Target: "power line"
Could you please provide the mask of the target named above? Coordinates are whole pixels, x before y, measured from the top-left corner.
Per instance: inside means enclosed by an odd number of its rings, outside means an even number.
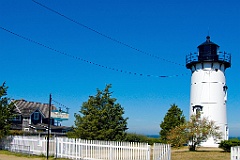
[[[183,74],[169,75],[157,75],[159,76],[149,74],[135,73],[137,72],[125,71],[123,70],[110,67],[99,64],[96,63],[79,57],[63,52],[48,46],[36,41],[31,39],[18,34],[11,31],[5,28],[0,26],[0,30],[1,29],[18,37],[30,42],[38,45],[53,51],[60,54],[67,56],[71,58],[85,62],[89,64],[90,64],[103,68],[108,69],[119,72],[127,74],[135,75],[140,76],[150,77],[163,78],[177,77],[181,76],[188,75],[187,73]]]
[[[58,105],[68,110],[70,108],[65,105],[53,99],[51,100],[56,103]]]
[[[71,18],[51,8],[45,5],[44,5],[41,3],[34,0],[32,0],[33,2],[46,9],[62,17],[63,17],[68,20],[76,24],[93,32],[114,42],[129,48],[141,53],[142,53],[151,57],[161,60],[166,61],[166,62],[181,66],[184,66],[185,68],[185,65],[181,64],[168,60],[164,58],[162,58],[153,54],[148,53],[137,48],[123,42],[112,37],[100,32],[101,31],[97,31],[97,30],[90,27]]]

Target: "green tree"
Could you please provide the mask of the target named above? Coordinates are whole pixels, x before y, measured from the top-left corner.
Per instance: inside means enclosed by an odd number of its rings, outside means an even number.
[[[201,113],[197,113],[196,115],[192,115],[190,118],[190,120],[187,124],[188,136],[189,146],[189,150],[191,151],[195,151],[197,145],[200,145],[200,143],[206,140],[210,137],[212,137],[216,140],[217,139],[221,139],[221,134],[219,131],[219,126],[216,126],[214,121],[210,120],[209,120],[205,117],[201,117]]]
[[[174,128],[169,132],[167,138],[168,140],[173,146],[178,147],[182,146],[184,143],[188,143],[189,145],[189,149],[190,151],[194,151],[196,150],[196,146],[202,144],[200,143],[206,140],[210,137],[213,137],[215,140],[220,139],[221,139],[221,134],[219,131],[219,127],[215,125],[214,121],[210,121],[206,118],[205,117],[201,117],[201,113],[199,113],[191,116],[189,121],[182,125]]]
[[[175,126],[177,127],[171,129],[167,136],[167,141],[170,145],[171,143],[171,146],[175,148],[179,148],[183,146],[183,144],[187,143],[188,137],[187,138],[187,133],[186,124],[182,124],[178,126]]]
[[[111,97],[112,92],[108,91],[111,87],[111,85],[107,85],[105,89],[101,92],[98,88],[97,90],[97,94],[94,96],[90,96],[87,102],[83,102],[83,103],[80,110],[80,114],[75,113],[75,127],[74,131],[76,135],[76,137],[79,137],[85,139],[111,140],[124,140],[125,136],[126,136],[127,124],[127,119],[129,118],[123,118],[124,110],[119,103],[116,103],[116,99]]]
[[[161,128],[160,133],[160,139],[163,143],[167,143],[167,135],[170,131],[171,129],[184,123],[185,121],[185,115],[184,117],[183,112],[180,108],[179,109],[177,105],[173,104],[168,111],[165,116],[163,121],[161,122],[160,127]]]
[[[5,83],[3,83],[1,87],[0,85],[0,140],[9,134],[10,126],[11,125],[10,120],[13,116],[13,106],[12,104],[13,103],[9,104],[9,98],[5,97],[7,96],[7,91],[8,87],[5,86]]]

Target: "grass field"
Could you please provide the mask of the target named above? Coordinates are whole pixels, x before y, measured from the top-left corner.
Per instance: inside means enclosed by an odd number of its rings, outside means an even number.
[[[172,149],[171,160],[230,160],[230,154],[229,152],[225,152],[221,149],[217,148],[198,148],[197,151],[193,152],[189,152],[188,149],[189,148],[183,148],[181,149]]]
[[[25,154],[17,153],[10,152],[8,151],[0,150],[0,160],[46,160],[46,157],[40,156],[32,156],[34,155],[29,156]],[[56,160],[54,157],[49,157],[49,160]],[[56,159],[59,160],[66,160],[68,159],[64,159],[58,158],[60,159]]]

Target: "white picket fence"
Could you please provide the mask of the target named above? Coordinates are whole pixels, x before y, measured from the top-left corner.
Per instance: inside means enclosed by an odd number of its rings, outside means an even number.
[[[36,155],[47,155],[47,139],[46,137],[34,136],[8,136],[3,142],[4,149],[14,152],[18,152],[27,154]],[[55,141],[54,139],[50,139],[49,142],[49,155],[52,155],[52,157],[55,153],[56,148]]]
[[[235,147],[231,147],[231,160],[240,160],[240,146],[233,146]]]
[[[80,139],[76,139],[60,138],[62,139],[58,139],[57,144],[58,144],[57,151],[55,155],[58,158],[80,159],[86,160],[84,159],[105,160],[149,160],[150,158],[150,146],[146,143],[121,142],[109,141],[84,140]]]
[[[49,155],[54,155],[55,158],[66,158],[70,159],[91,160],[151,160],[149,159],[156,160],[171,160],[171,150],[170,145],[164,144],[155,143],[152,147],[146,143],[128,142],[104,141],[90,140],[76,139],[72,139],[60,137],[57,137],[50,140]],[[11,151],[39,155],[46,155],[47,145],[47,140],[45,137],[31,136],[13,136],[4,141],[4,148]]]
[[[168,144],[154,143],[153,146],[152,151],[153,149],[153,160],[171,160],[171,146]]]

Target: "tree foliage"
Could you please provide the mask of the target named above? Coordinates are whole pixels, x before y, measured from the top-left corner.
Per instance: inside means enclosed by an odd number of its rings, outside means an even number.
[[[1,87],[0,85],[0,140],[4,137],[8,135],[9,134],[10,126],[11,125],[10,120],[13,116],[13,105],[11,104],[9,104],[9,98],[7,98],[7,91],[8,87],[5,86],[5,83],[3,83]]]
[[[188,138],[187,135],[186,124],[182,124],[180,125],[175,127],[171,129],[167,136],[167,141],[170,145],[171,143],[171,146],[175,148],[179,148],[183,146],[183,144],[185,144],[186,143]]]
[[[205,117],[201,117],[201,113],[197,113],[197,114],[190,117],[190,121],[187,123],[188,135],[188,139],[190,143],[189,149],[192,151],[195,151],[197,145],[200,145],[200,143],[207,140],[208,138],[212,137],[215,139],[213,140],[219,139],[221,138],[221,134],[219,131],[219,126],[216,126],[214,121],[210,120],[209,120]]]
[[[160,127],[161,128],[160,135],[160,139],[161,141],[166,143],[167,141],[167,135],[170,131],[171,129],[176,127],[177,126],[181,126],[179,125],[184,124],[185,120],[185,115],[184,117],[183,112],[180,108],[179,109],[177,105],[173,104],[168,111],[165,116],[163,121],[161,122]]]
[[[182,125],[178,127],[173,128],[169,133],[167,137],[169,142],[171,142],[172,145],[178,147],[182,146],[184,143],[188,143],[189,145],[189,149],[190,151],[194,151],[196,150],[196,146],[201,144],[201,142],[203,142],[207,140],[207,139],[211,137],[215,139],[213,140],[221,139],[221,134],[219,131],[219,126],[216,126],[214,122],[215,121],[210,121],[206,118],[205,117],[201,117],[201,113],[199,113],[191,116],[189,121]]]
[[[122,140],[124,139],[126,135],[127,125],[127,119],[129,118],[123,118],[124,110],[119,103],[116,103],[116,99],[111,97],[112,92],[108,91],[111,87],[111,85],[107,85],[105,89],[101,92],[98,88],[97,90],[97,94],[94,96],[90,96],[87,102],[83,102],[83,103],[80,110],[80,114],[75,114],[75,124],[76,128],[74,130],[76,137],[79,137],[85,139],[111,140]]]

